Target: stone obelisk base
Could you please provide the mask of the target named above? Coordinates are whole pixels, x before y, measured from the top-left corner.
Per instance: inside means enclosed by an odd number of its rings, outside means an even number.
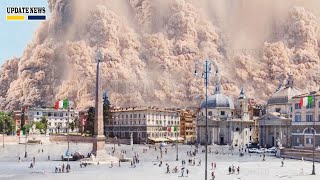
[[[89,158],[83,160],[85,163],[90,164],[95,164],[93,165],[102,164],[107,164],[113,162],[114,164],[118,162],[120,160],[116,157],[109,155],[105,149],[105,141],[106,139],[104,135],[100,135],[102,136],[98,136],[94,137],[93,144],[92,156]]]

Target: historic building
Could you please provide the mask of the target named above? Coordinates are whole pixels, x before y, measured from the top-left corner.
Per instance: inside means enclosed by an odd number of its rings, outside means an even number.
[[[140,143],[154,141],[152,142],[173,141],[177,140],[182,140],[180,136],[180,118],[178,110],[168,109],[164,109],[153,107],[131,107],[129,108],[116,108],[111,111],[112,115],[112,119],[106,127],[106,132],[111,132],[111,136],[119,138],[131,138],[131,133],[134,143]],[[169,133],[169,127],[171,131]]]
[[[180,132],[181,136],[187,144],[188,143],[194,143],[196,140],[196,117],[195,113],[190,110],[179,110],[180,118]]]
[[[28,115],[27,111],[28,107],[24,106],[20,108],[22,109],[21,110],[17,110],[13,111],[13,119],[15,122],[15,130],[18,131],[16,130],[21,130],[22,126],[23,126],[22,117],[23,115],[24,119],[24,123],[27,124],[28,122]]]
[[[294,86],[294,82],[293,75],[290,74],[288,78],[285,86],[280,86],[271,96],[268,101],[266,109],[266,113],[260,117],[258,122],[259,128],[259,141],[260,145],[265,146],[278,146],[280,143],[282,146],[289,147],[291,144],[291,122],[292,114],[291,99],[295,96],[301,94],[300,90]]]
[[[63,109],[43,108],[29,108],[27,112],[28,113],[28,117],[29,123],[41,121],[41,117],[45,117],[48,121],[48,133],[54,133],[67,132],[68,127],[68,123],[70,123],[74,122],[75,118],[79,118],[79,114],[78,111],[77,111],[72,108],[70,108],[69,112],[67,109]],[[32,132],[36,132],[36,130],[34,126],[31,131]],[[76,131],[78,127],[74,127],[74,131]],[[69,132],[72,132],[71,128],[69,128]]]
[[[292,107],[292,147],[297,148],[312,148],[314,139],[313,136],[313,129],[315,129],[315,136],[316,140],[315,143],[315,147],[320,146],[320,90],[316,92],[307,93],[298,95],[293,97],[291,101],[292,103],[291,107]],[[313,104],[310,104],[305,107],[304,106],[300,107],[299,103],[300,103],[301,98],[306,97],[308,96],[312,96],[314,101]]]
[[[235,145],[240,145],[244,146],[253,140],[252,137],[253,129],[254,125],[254,121],[250,118],[248,106],[248,99],[245,94],[244,90],[242,89],[236,105],[236,106],[231,98],[223,94],[221,89],[219,73],[217,68],[215,76],[215,89],[213,94],[209,96],[207,100],[208,117],[208,144],[227,144],[237,146]],[[205,111],[206,107],[206,100],[203,100],[200,106],[200,110],[198,114],[197,121],[197,141],[202,144],[206,144],[206,115]]]

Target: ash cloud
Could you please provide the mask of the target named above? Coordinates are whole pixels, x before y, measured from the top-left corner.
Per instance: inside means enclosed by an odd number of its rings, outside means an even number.
[[[94,0],[89,4],[84,0],[48,0],[51,15],[50,19],[42,23],[21,57],[7,61],[0,70],[0,101],[1,109],[13,109],[19,107],[20,103],[27,105],[42,105],[53,106],[55,100],[67,97],[75,102],[77,107],[81,109],[94,105],[95,72],[98,48],[102,55],[101,69],[103,88],[107,90],[112,104],[122,106],[142,106],[146,105],[169,106],[198,106],[204,93],[203,79],[193,77],[195,63],[200,68],[199,62],[207,57],[215,61],[219,66],[224,93],[234,97],[238,96],[241,86],[245,88],[249,96],[263,102],[287,77],[287,73],[293,73],[297,86],[306,91],[318,89],[320,81],[319,74],[319,48],[320,36],[319,27],[320,15],[316,5],[320,5],[317,1],[284,1],[275,6],[269,1],[248,1],[172,0],[128,0],[124,1]],[[209,90],[213,91],[214,79],[211,76]]]

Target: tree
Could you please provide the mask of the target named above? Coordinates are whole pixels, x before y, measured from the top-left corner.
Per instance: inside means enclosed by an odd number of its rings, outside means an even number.
[[[74,122],[74,127],[79,129],[78,130],[82,129],[81,128],[80,125],[80,121],[78,116],[77,115],[74,119],[73,124]]]
[[[1,133],[4,132],[6,134],[12,134],[15,130],[15,122],[12,117],[8,114],[4,112],[0,112],[0,129],[1,127],[0,131]]]
[[[41,122],[35,122],[35,126],[37,130],[38,129],[39,130],[41,134],[45,133],[46,129],[44,124]]]
[[[44,116],[42,116],[41,119],[40,123],[41,122],[43,125],[45,135],[46,134],[48,126],[48,121],[46,117]]]
[[[75,127],[75,122],[71,122],[70,124],[69,122],[69,126],[72,132],[74,131]]]
[[[94,107],[90,107],[88,110],[88,115],[86,120],[87,124],[85,128],[85,132],[86,131],[91,134],[95,133],[94,132],[94,123],[95,113],[95,109]]]
[[[112,115],[110,111],[110,102],[108,98],[108,96],[106,90],[103,94],[103,117],[104,129],[104,133],[107,137],[106,125],[107,126],[112,118]]]

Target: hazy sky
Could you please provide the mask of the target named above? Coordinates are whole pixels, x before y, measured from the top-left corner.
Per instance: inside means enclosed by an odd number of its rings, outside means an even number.
[[[7,13],[6,7],[44,7],[46,8],[47,18],[48,18],[49,11],[48,7],[47,0],[0,0],[0,58],[0,66],[8,59],[14,57],[19,57],[22,55],[23,51],[27,44],[31,42],[32,36],[36,29],[42,21],[27,21],[29,20],[21,21],[6,21],[6,17]]]

